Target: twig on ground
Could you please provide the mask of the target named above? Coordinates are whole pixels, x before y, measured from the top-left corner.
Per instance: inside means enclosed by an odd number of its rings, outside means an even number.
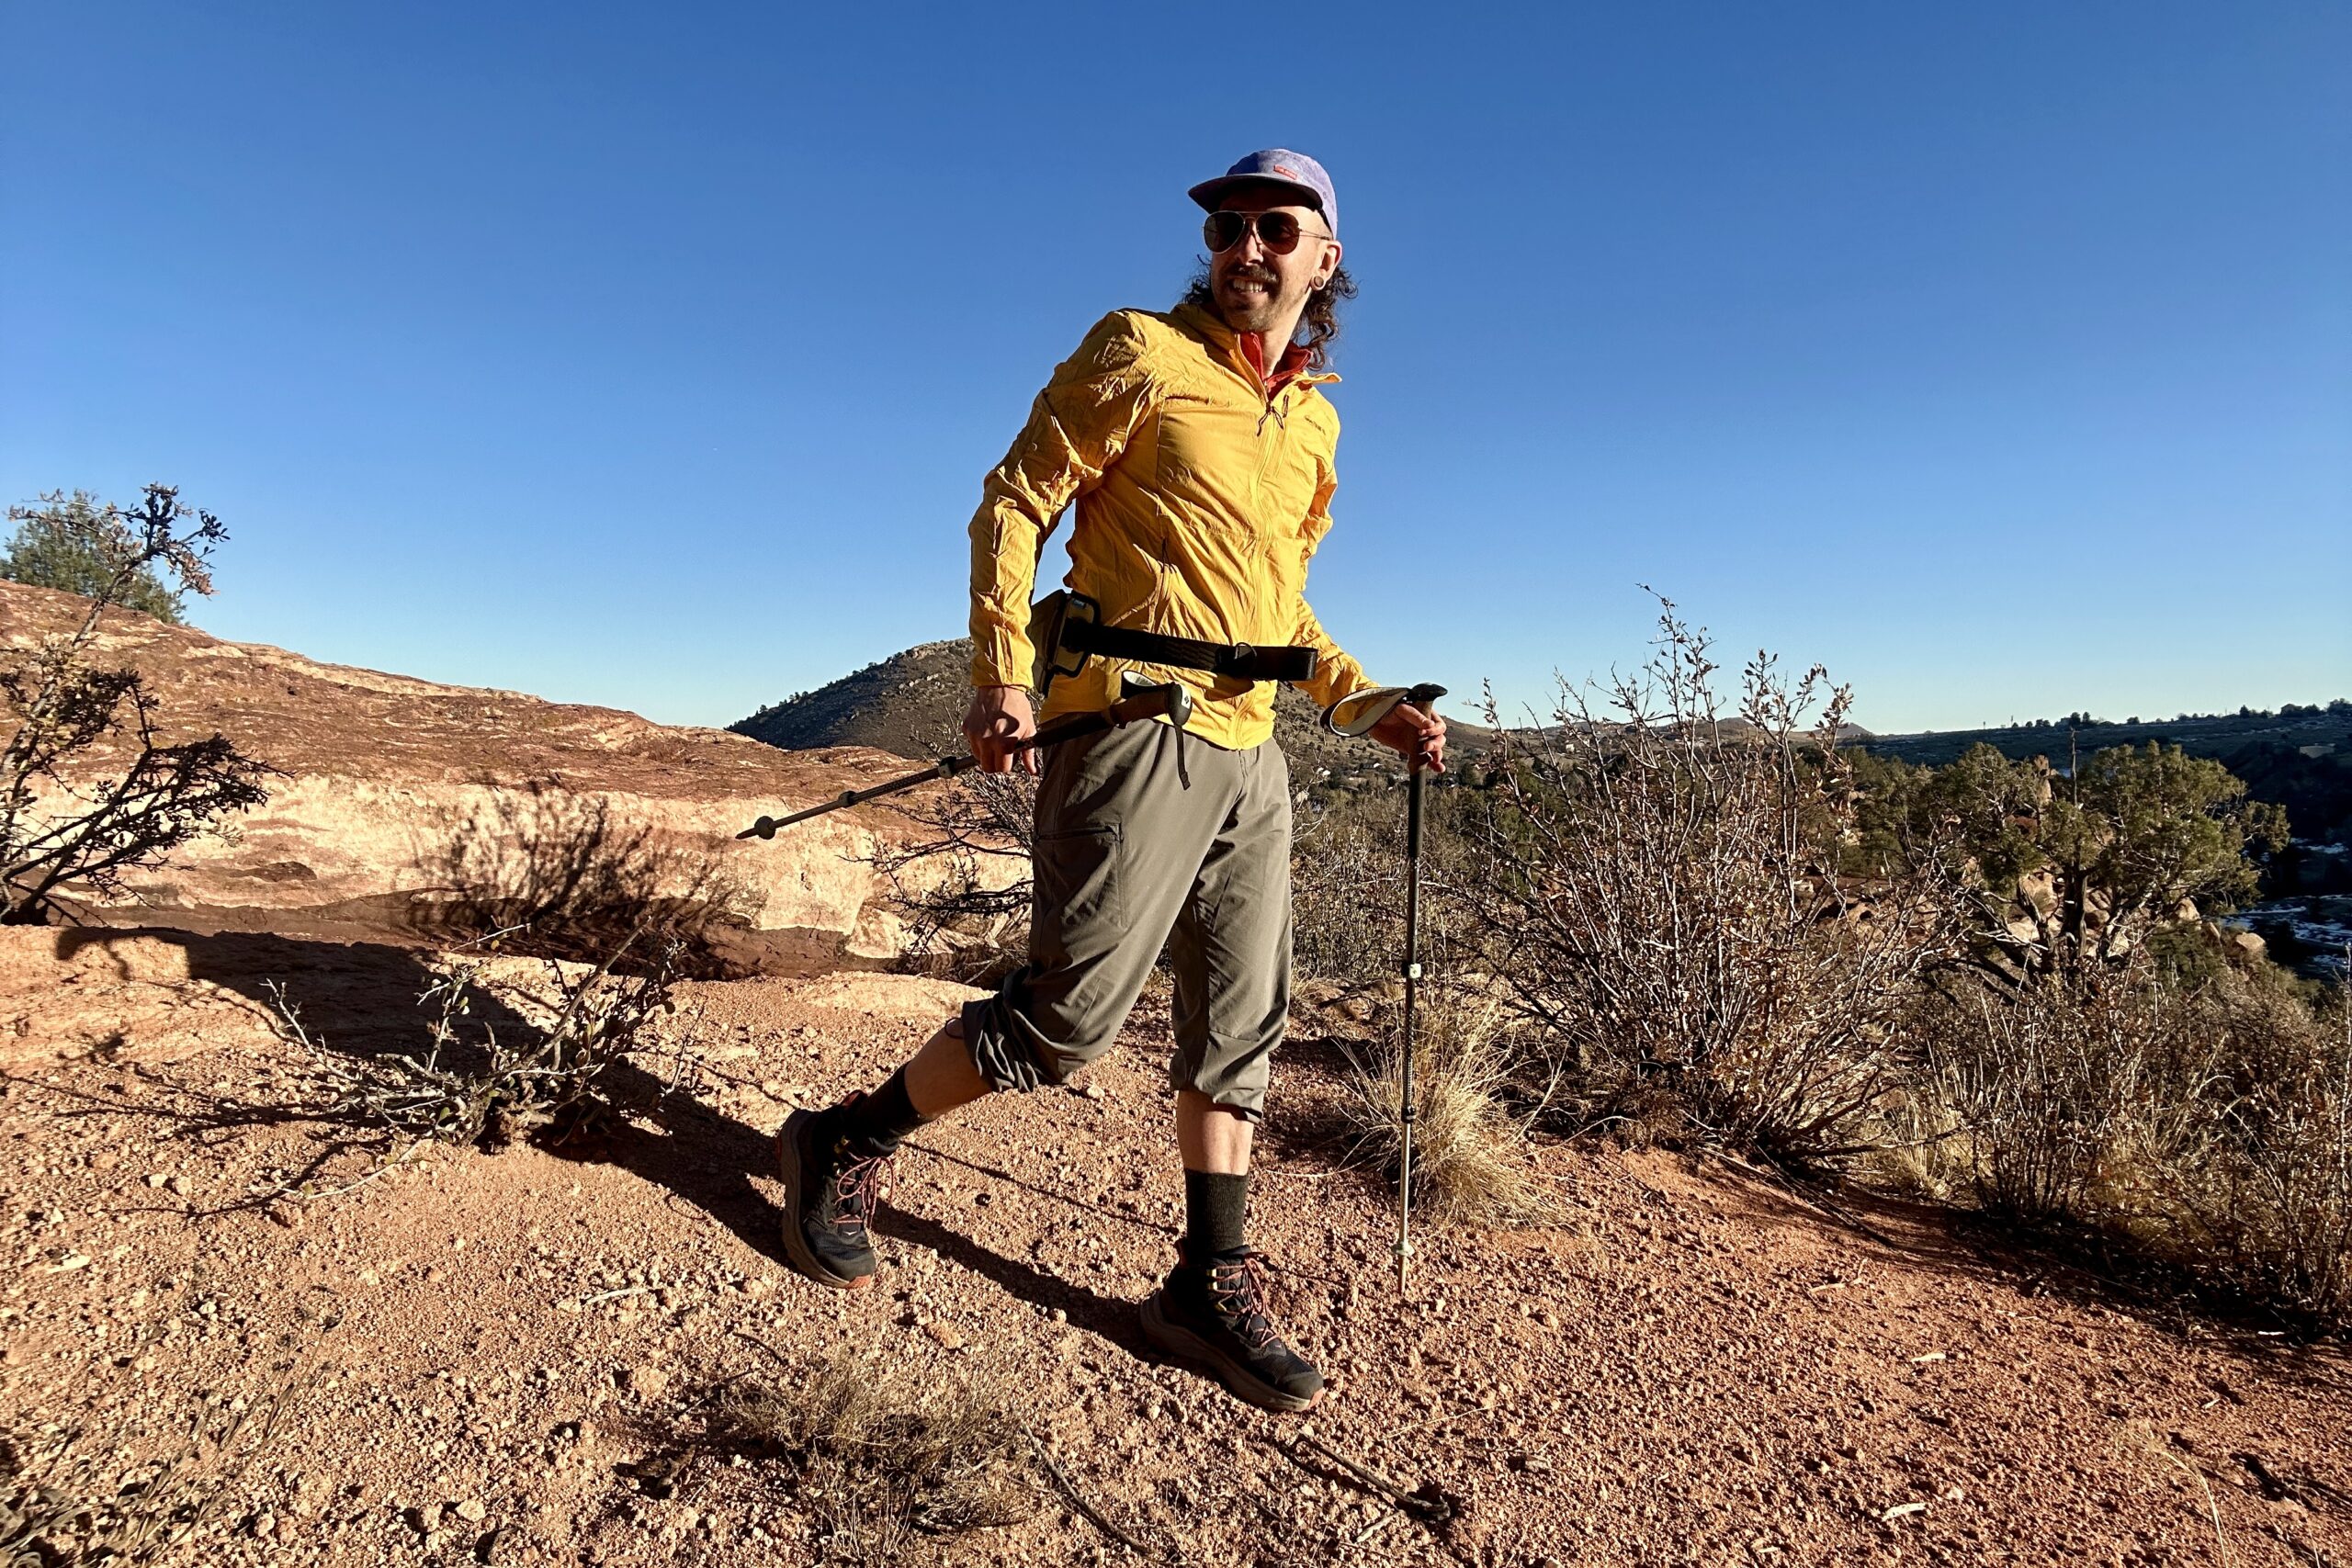
[[[582,1299],[579,1304],[582,1307],[593,1305],[617,1299],[652,1292],[662,1287],[652,1285],[635,1285],[608,1291]]]
[[[1385,1497],[1398,1509],[1427,1523],[1439,1524],[1450,1519],[1455,1511],[1451,1498],[1429,1484],[1409,1491],[1397,1483],[1347,1458],[1315,1438],[1311,1431],[1302,1429],[1287,1446],[1276,1438],[1273,1445],[1297,1463],[1297,1449],[1304,1448]]]
[[[1044,1472],[1054,1486],[1080,1515],[1108,1537],[1149,1561],[1176,1564],[1182,1564],[1182,1555],[1162,1555],[1141,1542],[1108,1519],[1085,1499],[1069,1478],[1059,1467],[1034,1431],[1024,1427],[1024,1431]]]

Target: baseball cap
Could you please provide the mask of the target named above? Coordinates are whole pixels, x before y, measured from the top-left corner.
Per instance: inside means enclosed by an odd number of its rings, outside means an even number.
[[[1191,186],[1188,195],[1205,210],[1216,211],[1227,193],[1236,186],[1254,182],[1286,185],[1299,191],[1319,210],[1335,238],[1337,234],[1336,197],[1330,178],[1321,164],[1311,156],[1278,147],[1251,152],[1234,164],[1225,175]]]

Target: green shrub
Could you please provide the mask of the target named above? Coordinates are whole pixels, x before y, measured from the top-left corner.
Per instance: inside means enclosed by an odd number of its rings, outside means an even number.
[[[43,493],[37,507],[10,507],[8,518],[18,525],[0,568],[0,578],[104,602],[175,625],[184,624],[182,594],[171,589],[150,565],[132,562],[133,535],[116,506],[99,503],[89,492],[77,490],[69,498],[61,491]]]

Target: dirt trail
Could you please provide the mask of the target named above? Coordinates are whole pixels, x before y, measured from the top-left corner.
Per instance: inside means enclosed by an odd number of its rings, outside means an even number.
[[[1082,1088],[992,1102],[919,1135],[896,1169],[879,1288],[844,1297],[796,1280],[778,1261],[767,1134],[786,1110],[866,1082],[929,1030],[956,988],[870,974],[687,987],[690,1057],[677,1094],[583,1148],[432,1155],[345,1196],[297,1205],[263,1200],[324,1154],[328,1174],[362,1174],[348,1132],[277,1115],[296,1062],[261,1023],[261,980],[283,978],[312,1027],[341,1049],[413,1043],[418,953],[283,938],[11,934],[0,978],[0,1042],[10,1044],[0,1178],[17,1267],[0,1304],[0,1411],[14,1427],[78,1427],[107,1480],[172,1450],[195,1412],[283,1405],[191,1562],[793,1563],[842,1559],[854,1542],[819,1538],[768,1462],[682,1449],[714,1382],[777,1372],[757,1338],[794,1363],[879,1344],[946,1379],[1011,1378],[1031,1426],[1080,1493],[1122,1529],[1191,1562],[2352,1564],[2352,1371],[2340,1355],[2155,1321],[2091,1281],[1973,1250],[1928,1213],[1871,1208],[1886,1246],[1721,1166],[1552,1146],[1533,1155],[1573,1211],[1556,1229],[1432,1234],[1408,1305],[1396,1297],[1384,1193],[1340,1162],[1335,1052],[1306,1043],[1284,1053],[1254,1204],[1257,1237],[1283,1269],[1285,1323],[1333,1376],[1314,1437],[1363,1466],[1457,1499],[1458,1517],[1436,1528],[1401,1516],[1336,1470],[1282,1451],[1301,1423],[1261,1416],[1145,1351],[1132,1311],[1171,1259],[1182,1189],[1165,1128],[1161,1011],[1147,1008]],[[913,1560],[1030,1563],[1134,1560],[1050,1495],[1023,1524],[915,1541]],[[111,1009],[121,1038],[74,1032]]]

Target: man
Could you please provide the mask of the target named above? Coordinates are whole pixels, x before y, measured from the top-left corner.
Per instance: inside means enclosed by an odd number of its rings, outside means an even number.
[[[1288,1010],[1290,799],[1286,765],[1273,735],[1273,680],[1294,680],[1324,705],[1371,684],[1322,628],[1302,595],[1308,560],[1329,526],[1338,418],[1321,390],[1338,299],[1348,295],[1331,180],[1312,158],[1270,149],[1190,190],[1204,210],[1209,266],[1172,312],[1117,311],[1099,322],[1039,397],[970,525],[974,696],[963,728],[987,772],[1038,763],[1013,743],[1032,734],[1030,600],[1040,548],[1066,504],[1077,502],[1068,587],[1094,604],[1094,652],[1076,673],[1049,681],[1044,717],[1108,707],[1127,671],[1191,688],[1190,723],[1142,722],[1051,747],[1038,788],[1030,961],[989,998],[968,1005],[879,1089],[820,1112],[796,1111],[776,1138],[787,1200],[783,1238],[796,1267],[828,1286],[864,1286],[876,1267],[868,1230],[883,1162],[912,1128],[990,1092],[1057,1083],[1111,1044],[1164,943],[1175,976],[1175,1118],[1188,1220],[1177,1268],[1141,1310],[1146,1334],[1164,1349],[1207,1369],[1238,1396],[1272,1409],[1306,1410],[1320,1396],[1321,1375],[1279,1337],[1265,1308],[1258,1255],[1243,1242],[1250,1145]],[[1399,705],[1373,735],[1402,754],[1442,771],[1445,728],[1437,717]]]

